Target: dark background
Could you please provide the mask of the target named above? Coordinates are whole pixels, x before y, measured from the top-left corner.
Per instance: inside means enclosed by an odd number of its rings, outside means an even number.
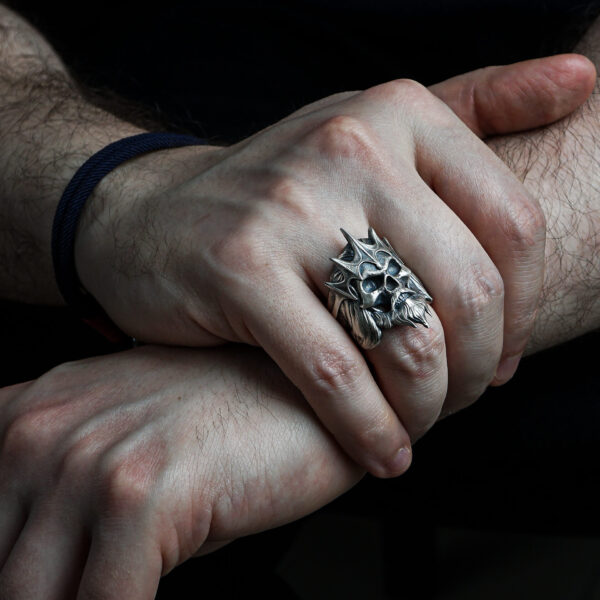
[[[160,111],[163,115],[209,137],[230,142],[244,137],[309,102],[336,92],[365,88],[396,77],[410,77],[428,84],[474,68],[549,54],[571,48],[596,8],[593,2],[578,0],[436,0],[403,1],[379,0],[326,1],[309,0],[243,2],[228,0],[213,2],[170,0],[157,9],[146,2],[101,2],[18,0],[11,2],[43,31],[82,80],[90,85],[107,88]]]
[[[440,424],[416,446],[414,465],[406,476],[394,481],[365,480],[350,493],[302,522],[237,542],[211,556],[190,561],[163,580],[158,598],[240,597],[254,592],[262,597],[317,598],[316,592],[303,596],[287,575],[293,569],[313,582],[326,598],[438,598],[461,577],[468,579],[501,562],[502,544],[488,532],[510,532],[569,538],[598,537],[600,377],[598,371],[598,333],[525,360],[512,383],[488,392],[475,406]],[[411,77],[428,84],[471,69],[570,50],[600,7],[598,3],[559,1],[364,2],[352,1],[233,2],[207,3],[172,0],[157,10],[142,2],[102,3],[24,1],[11,3],[45,33],[80,80],[108,97],[113,92],[145,108],[153,118],[222,143],[238,141],[308,102],[339,91],[362,88],[397,77]],[[32,378],[64,360],[114,350],[64,310],[0,304],[0,324],[11,354],[4,358],[0,379],[2,385]],[[600,598],[599,581],[578,576],[565,595],[542,595],[540,586],[516,588],[513,598]],[[483,532],[475,543],[460,542],[444,554],[440,549],[441,530]],[[361,546],[358,532],[365,521],[375,534],[371,546]],[[298,538],[313,530],[304,554],[298,550]],[[342,591],[346,580],[356,581],[354,591]],[[340,578],[345,566],[358,566]],[[331,529],[321,523],[339,523]],[[370,594],[359,593],[363,584]],[[535,551],[525,558],[535,560]]]

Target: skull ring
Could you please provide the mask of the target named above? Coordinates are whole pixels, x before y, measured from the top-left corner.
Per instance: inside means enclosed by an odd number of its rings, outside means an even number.
[[[428,327],[426,315],[431,314],[428,305],[432,300],[423,285],[399,257],[386,238],[381,239],[371,227],[366,238],[356,239],[342,229],[341,231],[348,243],[338,258],[331,258],[335,266],[326,285],[329,289],[329,310],[350,332],[357,343],[364,349],[371,349],[378,345],[382,336],[382,330],[404,324],[414,327],[418,324]]]

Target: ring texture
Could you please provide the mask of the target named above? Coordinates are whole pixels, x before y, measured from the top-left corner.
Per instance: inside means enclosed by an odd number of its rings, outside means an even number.
[[[341,228],[341,231],[348,243],[338,258],[330,258],[335,265],[331,273],[330,280],[324,284],[329,288],[329,310],[350,332],[357,343],[364,349],[372,349],[380,343],[383,330],[399,325],[409,325],[415,328],[417,324],[429,327],[426,317],[430,312],[428,304],[433,301],[421,282],[403,262],[386,238],[380,238],[373,228],[369,228],[368,238],[356,239]]]

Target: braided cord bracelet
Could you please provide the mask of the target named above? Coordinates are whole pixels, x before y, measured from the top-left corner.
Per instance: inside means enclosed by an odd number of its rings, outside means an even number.
[[[125,162],[146,153],[171,148],[206,144],[203,140],[190,135],[157,132],[139,134],[124,138],[108,145],[93,155],[79,168],[66,187],[58,204],[53,223],[52,234],[52,255],[55,277],[59,290],[68,306],[72,308],[81,319],[93,327],[110,340],[116,342],[123,342],[129,338],[114,324],[96,300],[83,287],[76,270],[74,253],[76,229],[83,209],[88,199],[98,184],[106,175]]]

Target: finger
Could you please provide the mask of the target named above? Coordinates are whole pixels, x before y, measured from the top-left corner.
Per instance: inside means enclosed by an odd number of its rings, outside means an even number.
[[[15,494],[8,492],[4,492],[0,494],[0,570],[2,569],[25,524],[27,518],[27,514],[23,505],[17,498]]]
[[[374,367],[380,387],[408,432],[413,443],[428,431],[438,418],[447,395],[448,375],[443,327],[434,310],[430,307],[431,314],[428,319],[429,327],[418,326],[414,328],[406,326],[395,327],[385,332],[381,344],[366,353]]]
[[[410,439],[393,410],[381,393],[362,355],[353,341],[315,295],[294,272],[271,279],[272,291],[261,289],[258,298],[252,290],[244,299],[247,306],[261,306],[261,311],[250,316],[246,325],[256,340],[278,364],[287,377],[299,388],[318,416],[340,444],[353,459],[376,476],[387,477],[399,475],[407,469],[410,463]]]
[[[159,549],[147,541],[143,528],[137,519],[107,517],[99,520],[93,532],[91,546],[77,596],[77,600],[151,600],[155,597],[162,570],[162,557]]]
[[[413,442],[424,434],[437,420],[446,396],[448,378],[443,327],[434,310],[429,306],[428,328],[420,325],[416,327],[400,326],[382,330],[381,341],[375,348],[365,351],[366,357],[372,365],[379,387]],[[315,286],[320,289],[323,295],[328,295],[328,289],[322,283],[331,280],[331,263],[319,261],[317,256],[312,256],[306,268]],[[400,239],[404,240],[409,230],[404,227],[398,210],[394,210],[393,221],[387,214],[380,226],[385,227],[397,222],[399,229],[390,231],[397,234],[401,230]],[[386,290],[394,289],[402,283],[392,276],[382,281],[379,275],[370,282]],[[353,236],[344,234],[352,249],[359,238],[367,238],[367,232]],[[380,306],[392,300],[392,295],[380,288],[379,293]],[[394,265],[383,258],[375,267],[390,269]],[[338,311],[349,314],[355,311],[341,304]],[[382,251],[389,256],[383,243],[375,237],[369,243],[382,243]],[[352,288],[360,293],[361,285],[355,281]],[[342,238],[340,234],[340,247],[333,253],[339,255],[343,245]],[[431,194],[421,180],[417,181]],[[368,196],[376,199],[377,192]],[[312,243],[318,248],[318,239]],[[387,196],[387,203],[394,202]],[[365,330],[365,338],[370,336]],[[410,175],[403,177],[405,182]],[[380,206],[376,201],[373,206]]]
[[[596,81],[596,72],[593,63],[581,55],[567,54],[520,62],[511,65],[485,68],[457,76],[429,87],[430,91],[443,100],[472,131],[481,137],[529,129],[549,124],[569,114],[585,102],[592,92]]]
[[[81,530],[70,516],[61,514],[52,507],[39,505],[37,509],[32,513],[13,548],[0,573],[0,588],[3,600],[62,600],[73,597],[75,593],[87,551],[87,545]]]
[[[531,332],[543,281],[545,240],[546,229],[544,215],[538,203],[497,156],[457,122],[456,127],[449,126],[444,135],[432,135],[429,126],[418,127],[417,169],[425,180],[476,236],[500,273],[504,290],[504,340],[502,354],[494,382],[500,384],[512,378]]]
[[[417,275],[433,298],[433,306],[443,326],[448,374],[448,397],[465,406],[476,400],[485,389],[494,375],[502,349],[503,315],[502,281],[493,263],[472,233],[423,181],[408,171],[397,173],[398,182],[378,197],[369,219],[376,231],[387,238],[406,265]],[[441,381],[430,368],[422,374],[421,386],[429,386],[438,393]],[[441,340],[430,333],[433,354],[441,354],[439,347]],[[409,400],[416,408],[419,402],[414,397]],[[402,196],[397,195],[397,190],[402,190]],[[398,380],[398,385],[404,385],[404,381]],[[425,229],[426,235],[419,234]],[[432,361],[431,368],[437,365]]]

